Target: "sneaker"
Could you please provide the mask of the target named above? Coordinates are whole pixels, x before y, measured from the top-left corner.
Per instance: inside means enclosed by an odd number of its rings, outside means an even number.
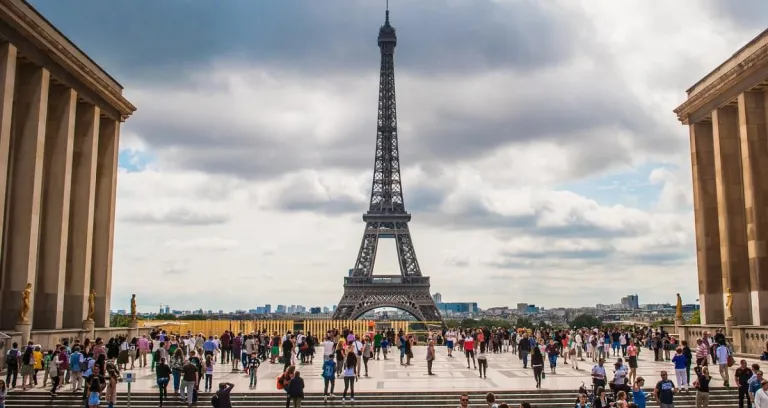
[[[343,396],[341,400],[342,403],[346,403],[346,400]]]
[[[335,394],[331,393],[330,396],[331,398],[335,398],[336,397]]]
[[[350,398],[351,403],[352,402],[355,402],[355,399],[354,398]]]

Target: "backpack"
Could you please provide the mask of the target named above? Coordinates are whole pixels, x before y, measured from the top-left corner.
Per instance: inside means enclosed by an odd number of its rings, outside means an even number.
[[[87,371],[89,366],[89,362],[91,359],[92,358],[87,358],[85,359],[79,363],[80,367],[80,371],[83,372]]]
[[[6,358],[6,366],[17,366],[18,364],[18,350],[14,349],[12,349],[7,353]]]
[[[211,404],[213,408],[219,408],[220,406],[220,402],[218,392],[214,394],[211,399]]]

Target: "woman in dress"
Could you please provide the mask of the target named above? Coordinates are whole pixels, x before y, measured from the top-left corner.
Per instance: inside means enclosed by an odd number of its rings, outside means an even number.
[[[119,348],[119,352],[117,360],[117,364],[118,368],[123,370],[127,369],[127,365],[129,361],[129,344],[125,337],[119,337],[118,341],[120,345]]]

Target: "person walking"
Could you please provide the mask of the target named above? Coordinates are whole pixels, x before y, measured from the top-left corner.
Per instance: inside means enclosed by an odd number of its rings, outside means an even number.
[[[429,340],[427,348],[426,355],[427,367],[428,375],[434,375],[432,371],[433,362],[435,359],[435,351],[434,340]]]
[[[708,408],[709,402],[710,385],[711,377],[707,366],[696,366],[694,370],[697,377],[693,384],[697,391],[695,396],[696,408]]]
[[[761,389],[755,393],[755,408],[768,408],[768,381],[764,380],[761,383]]]
[[[533,351],[531,358],[531,365],[533,370],[534,376],[536,383],[536,388],[541,388],[541,383],[544,364],[544,358],[540,348],[534,346]]]
[[[717,345],[716,354],[717,362],[720,374],[723,380],[725,387],[730,387],[728,366],[728,362],[730,354],[728,349],[725,343]]]
[[[488,365],[487,360],[486,347],[484,343],[481,343],[478,352],[477,357],[477,361],[479,372],[479,378],[487,378],[487,369]]]
[[[156,371],[156,381],[158,386],[159,392],[159,406],[162,407],[164,402],[167,398],[167,388],[170,381],[171,376],[173,375],[171,367],[167,364],[164,358],[162,358],[159,363],[156,364],[155,373]]]
[[[738,389],[739,408],[745,408],[743,407],[751,408],[751,402],[749,394],[749,386],[748,381],[752,378],[753,374],[752,370],[747,366],[747,361],[742,359],[740,362],[740,366],[736,369],[735,378]]]
[[[343,373],[344,383],[344,390],[342,398],[342,403],[346,402],[346,398],[348,390],[350,391],[350,401],[354,403],[354,385],[357,380],[357,358],[351,346],[347,351],[344,363]]]
[[[683,348],[678,347],[675,354],[672,359],[674,366],[677,383],[677,387],[681,390],[686,389],[687,391],[688,385],[686,369],[687,358],[683,353]]]
[[[659,408],[674,408],[674,393],[677,392],[674,382],[668,379],[667,371],[662,370],[660,374],[661,378],[654,389],[654,397],[659,403]]]
[[[327,355],[322,367],[322,375],[324,382],[324,402],[327,402],[329,395],[332,399],[335,397],[334,392],[335,387],[336,365],[333,355]],[[329,383],[330,385],[330,394],[329,391]]]
[[[295,408],[301,408],[301,403],[304,397],[304,389],[305,385],[303,379],[300,374],[300,371],[297,370],[288,387],[288,394],[293,402]]]

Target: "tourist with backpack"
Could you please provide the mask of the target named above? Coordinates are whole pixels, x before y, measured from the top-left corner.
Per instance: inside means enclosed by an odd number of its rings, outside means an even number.
[[[35,361],[33,355],[34,350],[32,345],[28,345],[22,354],[21,361],[21,366],[20,373],[22,377],[22,390],[25,391],[29,388],[32,388],[34,384],[33,383],[34,369]]]
[[[82,375],[82,366],[85,360],[80,350],[79,346],[75,346],[72,350],[72,353],[69,357],[69,361],[71,384],[72,392],[76,392],[80,390],[81,386],[80,387]]]
[[[335,397],[334,393],[335,385],[336,364],[333,355],[327,355],[322,367],[322,377],[324,380],[324,402],[327,402],[328,396]],[[330,394],[329,391],[329,383],[330,385]]]
[[[11,349],[7,351],[5,362],[7,372],[5,381],[7,386],[11,389],[15,388],[20,364],[21,366],[21,354],[18,348],[18,343],[14,342]]]
[[[234,386],[234,384],[228,382],[224,382],[219,384],[219,388],[217,392],[213,395],[211,400],[211,404],[213,408],[232,408],[231,397],[231,391]]]
[[[300,371],[295,371],[295,375],[290,382],[287,391],[289,398],[294,402],[294,408],[301,408],[301,402],[304,397],[304,382],[300,375]],[[289,408],[288,403],[285,408]]]

